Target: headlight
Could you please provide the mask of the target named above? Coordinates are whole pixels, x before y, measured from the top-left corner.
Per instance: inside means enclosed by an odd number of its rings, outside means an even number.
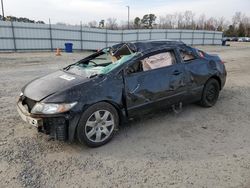
[[[66,112],[68,111],[78,103],[76,102],[74,102],[72,103],[65,104],[65,103],[60,104],[48,103],[36,103],[34,107],[32,108],[31,113],[36,114],[56,114]]]

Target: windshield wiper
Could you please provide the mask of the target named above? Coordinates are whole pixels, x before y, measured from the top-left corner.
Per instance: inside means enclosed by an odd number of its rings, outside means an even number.
[[[73,64],[69,65],[67,67],[63,68],[64,71],[68,71],[69,70],[71,66],[75,65],[76,64]]]
[[[98,76],[98,74],[93,74],[95,75],[92,75],[88,78],[92,78]]]
[[[105,74],[95,74],[93,75],[92,75],[88,78],[93,78],[97,76],[103,76]]]

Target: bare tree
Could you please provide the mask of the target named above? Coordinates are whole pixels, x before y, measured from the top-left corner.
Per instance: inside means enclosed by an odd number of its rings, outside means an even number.
[[[217,22],[217,21],[214,17],[210,17],[206,22],[206,28],[204,29],[211,30],[216,30]]]
[[[217,30],[219,31],[223,31],[225,28],[224,24],[225,20],[225,18],[224,17],[220,17],[218,20],[218,25]]]
[[[172,26],[173,28],[177,28],[178,26],[178,12],[175,12],[172,16]]]
[[[178,13],[177,20],[177,25],[178,29],[183,29],[184,27],[184,17],[182,13]]]
[[[159,23],[158,28],[163,29],[167,28],[166,27],[166,23],[167,21],[165,17],[164,16],[160,16],[159,19]]]
[[[205,14],[204,14],[200,15],[200,16],[198,20],[197,26],[199,26],[196,28],[200,29],[204,29],[205,27],[206,18]]]
[[[94,20],[94,21],[89,22],[88,25],[90,28],[96,28],[97,26],[97,21]]]
[[[172,29],[174,26],[173,19],[174,15],[170,14],[165,15],[167,16],[161,16],[159,19],[159,28],[164,29]]]
[[[183,15],[184,21],[184,28],[189,29],[193,29],[194,25],[194,18],[195,14],[191,11],[185,11]]]
[[[172,14],[167,14],[166,17],[167,21],[168,20],[167,24],[167,28],[171,29],[174,28],[174,15]]]
[[[116,29],[118,28],[117,19],[115,18],[108,18],[107,20],[106,27],[109,29],[113,29],[111,30]]]
[[[201,14],[196,20],[195,14],[191,11],[188,10],[183,12],[176,12],[172,14],[167,14],[164,16],[160,16],[157,22],[155,22],[157,16],[153,14],[147,14],[142,17],[137,17],[133,20],[131,20],[130,25],[130,29],[142,29],[140,28],[149,29],[157,28],[162,29],[175,29],[173,28],[182,29],[197,29],[217,31],[222,31],[227,36],[250,36],[250,18],[241,12],[236,12],[233,16],[231,22],[222,17],[217,18],[215,17],[206,18],[205,14]],[[122,21],[118,24],[116,18],[108,18],[105,24],[105,20],[101,20],[99,23],[99,28],[118,29],[127,29],[127,21]],[[91,21],[85,26],[90,27],[97,27],[98,23],[95,21]],[[56,23],[59,24],[64,25],[64,23]]]
[[[241,21],[245,28],[245,34],[246,36],[250,36],[250,17],[246,17],[245,15],[242,19],[242,21]]]
[[[234,26],[238,26],[240,24],[242,17],[243,16],[241,12],[236,12],[232,19],[232,21]]]

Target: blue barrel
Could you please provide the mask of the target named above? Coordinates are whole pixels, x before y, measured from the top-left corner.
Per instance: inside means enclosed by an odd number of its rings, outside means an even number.
[[[73,51],[73,43],[65,43],[65,52],[70,53],[74,52]]]

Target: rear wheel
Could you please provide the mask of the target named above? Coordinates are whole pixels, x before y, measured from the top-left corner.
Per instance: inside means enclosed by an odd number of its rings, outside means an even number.
[[[208,80],[204,87],[202,95],[202,98],[200,102],[201,106],[206,107],[212,107],[216,103],[219,96],[220,89],[219,82],[215,79],[212,78]]]
[[[115,108],[111,105],[105,102],[101,102],[95,104],[91,106],[84,112],[82,116],[79,124],[77,128],[77,132],[78,140],[82,143],[84,143],[91,147],[97,147],[105,144],[112,139],[114,133],[117,128],[119,123],[119,119],[118,114]]]

